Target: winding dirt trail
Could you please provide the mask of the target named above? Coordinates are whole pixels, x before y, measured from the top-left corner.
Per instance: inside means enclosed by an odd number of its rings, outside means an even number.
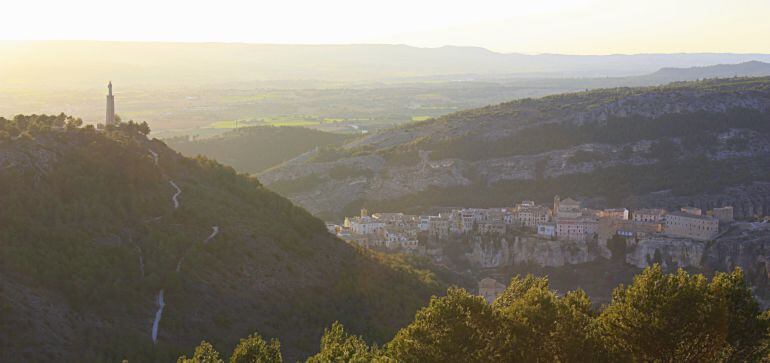
[[[154,344],[157,344],[157,339],[160,322],[164,308],[166,305],[164,297],[164,288],[161,288],[158,293],[156,298],[156,302],[158,306],[153,323],[151,333],[152,339]],[[181,195],[182,191],[180,187],[172,180],[169,179],[169,184],[176,190],[171,199],[175,210],[178,209],[180,205],[178,197]],[[212,233],[202,242],[205,244],[212,240],[218,235],[220,230],[219,226],[212,226]],[[175,269],[176,273],[179,273],[185,258],[186,251],[178,261]],[[153,157],[156,167],[158,164],[158,154],[150,148],[148,151]],[[140,268],[143,276],[144,274],[144,263],[141,254],[141,249],[139,249],[140,253]],[[157,217],[151,221],[158,221],[162,217]]]
[[[178,197],[182,192],[181,190],[176,184],[173,180],[169,180],[169,184],[170,183],[172,187],[176,189],[176,193],[172,196],[172,200],[174,207],[174,209],[178,209],[180,205],[179,200],[178,202]]]
[[[158,310],[156,311],[155,318],[153,322],[152,331],[152,339],[154,344],[157,344],[157,339],[159,324],[165,304],[164,297],[164,289],[161,288],[159,292],[156,300],[158,305]]]
[[[211,235],[208,236],[204,242],[204,244],[208,243],[211,240],[219,233],[219,226],[212,226],[212,231]]]
[[[148,149],[148,151],[152,156],[154,160],[155,165],[157,166],[158,164],[158,153],[151,149]]]

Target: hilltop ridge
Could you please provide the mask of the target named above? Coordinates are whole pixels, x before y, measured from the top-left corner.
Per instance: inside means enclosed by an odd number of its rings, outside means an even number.
[[[258,330],[293,343],[284,355],[297,360],[314,352],[324,328],[337,319],[372,341],[385,341],[445,284],[432,272],[414,267],[422,262],[398,256],[385,256],[355,248],[329,234],[321,221],[264,187],[256,179],[236,174],[233,169],[204,158],[186,159],[159,140],[148,140],[139,126],[129,122],[101,133],[90,127],[81,127],[78,119],[65,116],[20,116],[0,121],[0,187],[14,192],[0,194],[0,257],[4,261],[0,268],[0,340],[3,344],[0,360],[113,361],[127,358],[131,361],[169,361],[204,338],[232,345],[240,337]]]
[[[416,212],[436,206],[462,205],[483,207],[510,204],[522,199],[548,200],[553,194],[574,195],[595,199],[599,205],[620,205],[623,199],[640,200],[651,192],[668,191],[670,197],[689,196],[696,200],[707,194],[728,193],[727,187],[741,188],[767,181],[767,156],[770,151],[770,78],[738,78],[675,83],[666,86],[604,89],[519,100],[456,113],[421,122],[415,122],[354,140],[340,147],[321,149],[315,154],[259,174],[261,181],[317,214],[331,216],[344,212],[348,214],[365,204],[371,208]],[[768,209],[770,205],[763,195],[744,195],[739,191],[730,198],[756,200],[757,205],[735,203],[740,216]],[[348,172],[343,177],[330,171],[343,169]]]

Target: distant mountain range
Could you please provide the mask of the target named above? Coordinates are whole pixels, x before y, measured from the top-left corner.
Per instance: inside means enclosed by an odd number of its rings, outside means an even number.
[[[460,47],[420,48],[402,45],[282,45],[214,43],[165,43],[66,41],[37,41],[33,42],[0,42],[0,83],[8,87],[30,87],[34,85],[47,85],[51,87],[78,87],[100,85],[110,79],[119,84],[151,86],[166,85],[200,85],[282,81],[295,82],[308,80],[330,84],[411,79],[417,77],[442,77],[458,80],[465,80],[489,76],[594,77],[643,75],[667,67],[686,67],[755,61],[770,62],[770,55],[717,53],[609,55],[568,55],[550,54],[532,55],[496,53],[482,48]]]
[[[713,78],[746,77],[755,77],[770,76],[770,63],[755,61],[751,61],[735,64],[720,64],[709,66],[682,68],[663,68],[652,74],[636,77],[651,83],[665,83],[677,81],[687,81],[700,79]]]

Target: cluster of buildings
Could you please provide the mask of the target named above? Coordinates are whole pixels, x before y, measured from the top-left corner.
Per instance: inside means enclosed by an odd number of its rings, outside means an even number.
[[[554,207],[549,212],[549,220],[536,222],[536,233],[541,236],[571,240],[592,237],[605,241],[616,236],[627,238],[643,238],[658,234],[671,237],[705,241],[714,239],[720,233],[720,227],[733,222],[733,208],[729,206],[708,210],[705,214],[700,208],[686,207],[676,211],[668,211],[664,209],[639,209],[632,212],[624,208],[597,210],[581,208],[579,203],[571,199],[560,200],[557,195],[554,199]],[[478,282],[478,293],[490,304],[505,291],[507,286],[488,276]],[[513,216],[513,220],[523,226],[523,221]]]
[[[367,209],[362,209],[359,217],[346,217],[342,226],[327,222],[327,229],[332,233],[345,240],[350,241],[369,248],[383,248],[391,250],[416,251],[419,245],[417,237],[419,230],[419,217],[412,215],[406,215],[402,213],[376,213],[369,215]]]
[[[487,234],[503,234],[511,230],[528,231],[545,239],[575,241],[593,239],[606,240],[616,235],[628,238],[641,238],[655,234],[705,241],[715,238],[720,230],[720,226],[733,221],[733,207],[715,208],[704,213],[698,208],[686,207],[676,211],[668,211],[664,209],[642,209],[631,211],[625,208],[604,209],[600,210],[585,208],[576,200],[555,196],[552,207],[536,204],[532,201],[525,201],[510,208],[457,208],[435,215],[409,215],[401,213],[377,213],[370,215],[364,208],[359,216],[346,218],[343,225],[327,224],[329,231],[346,240],[355,242],[363,246],[399,250],[415,251],[419,248],[418,235],[423,234],[429,240],[439,240],[466,233]]]

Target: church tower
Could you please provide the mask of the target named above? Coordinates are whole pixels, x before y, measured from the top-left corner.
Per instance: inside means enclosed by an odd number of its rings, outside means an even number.
[[[560,203],[560,197],[557,195],[554,196],[553,211],[553,215],[555,218],[559,209]]]
[[[114,97],[112,91],[112,85],[110,80],[108,87],[108,91],[106,109],[106,116],[105,125],[109,126],[115,124],[115,110]]]

